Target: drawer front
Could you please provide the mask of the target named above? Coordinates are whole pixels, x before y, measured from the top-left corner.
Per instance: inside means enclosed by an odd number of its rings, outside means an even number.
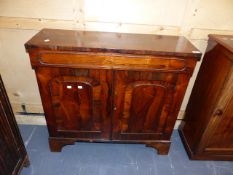
[[[67,52],[63,53],[41,52],[35,56],[31,55],[31,62],[33,67],[40,66],[64,67],[83,68],[95,68],[110,69],[114,69],[125,70],[123,69],[132,70],[136,69],[145,70],[171,71],[184,71],[188,68],[193,68],[196,61],[191,59],[186,59],[174,57],[163,57],[149,56],[123,55],[110,54],[98,53],[73,53]]]

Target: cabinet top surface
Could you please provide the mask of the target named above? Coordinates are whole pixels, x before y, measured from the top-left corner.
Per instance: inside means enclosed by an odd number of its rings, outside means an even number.
[[[183,36],[170,36],[162,35],[140,34],[134,34],[102,32],[78,31],[71,30],[49,29],[43,29],[32,38],[25,44],[27,51],[31,49],[41,49],[59,51],[69,51],[92,52],[124,53],[126,54],[155,55],[175,56],[190,57],[194,57],[200,60],[201,52],[194,46]]]
[[[210,34],[209,37],[214,40],[221,45],[226,48],[231,52],[233,53],[233,35],[220,35]]]

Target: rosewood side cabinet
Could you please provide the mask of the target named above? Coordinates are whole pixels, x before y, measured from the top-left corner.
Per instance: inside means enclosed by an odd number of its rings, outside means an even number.
[[[186,149],[191,159],[210,160],[233,160],[233,36],[215,35],[209,35],[208,46],[199,72],[186,110],[185,120],[180,130],[180,134]]]
[[[159,154],[167,154],[170,146],[170,139],[173,129],[187,85],[192,74],[197,61],[201,58],[201,54],[188,40],[183,37],[140,34],[126,34],[102,32],[95,32],[49,29],[43,29],[25,44],[26,49],[29,54],[32,67],[35,71],[42,101],[49,132],[49,143],[51,151],[60,151],[64,145],[71,144],[77,141],[103,142],[143,143],[148,146],[156,148]]]

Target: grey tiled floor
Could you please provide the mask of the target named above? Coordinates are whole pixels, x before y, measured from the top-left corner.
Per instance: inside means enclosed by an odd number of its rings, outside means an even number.
[[[177,131],[175,131],[172,137],[172,145],[168,156],[159,156],[154,149],[146,147],[142,144],[114,144],[92,143],[77,143],[71,146],[65,146],[61,153],[53,153],[49,151],[47,139],[48,137],[47,128],[44,126],[20,125],[20,130],[28,152],[31,163],[30,167],[22,170],[21,175],[233,175],[233,162],[227,161],[191,161],[189,160],[181,142]]]

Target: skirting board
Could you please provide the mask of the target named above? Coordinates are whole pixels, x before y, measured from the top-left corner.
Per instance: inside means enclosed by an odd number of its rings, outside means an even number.
[[[46,125],[45,117],[40,115],[36,116],[38,115],[21,115],[15,114],[15,117],[18,124],[34,125]]]

